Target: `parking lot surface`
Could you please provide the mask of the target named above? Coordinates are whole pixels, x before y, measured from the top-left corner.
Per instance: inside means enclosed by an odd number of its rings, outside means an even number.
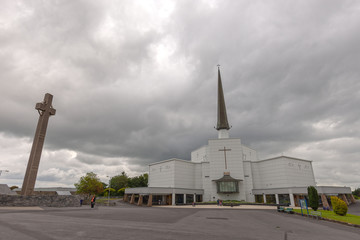
[[[169,239],[195,239],[199,240],[222,239],[284,239],[288,240],[293,239],[334,239],[360,240],[360,229],[340,224],[307,218],[295,215],[280,213],[273,209],[207,208],[203,208],[139,207],[128,205],[123,205],[119,207],[99,207],[92,209],[87,206],[75,208],[36,208],[30,209],[0,208],[0,239],[28,240],[57,239],[144,239],[148,240]]]

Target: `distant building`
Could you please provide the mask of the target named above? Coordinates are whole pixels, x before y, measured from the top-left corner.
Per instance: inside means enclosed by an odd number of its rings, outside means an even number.
[[[190,161],[175,158],[154,163],[149,165],[149,183],[147,188],[129,188],[125,190],[125,199],[133,203],[137,202],[139,205],[148,202],[148,205],[155,204],[167,204],[171,205],[205,201],[228,200],[235,200],[251,202],[286,204],[293,206],[299,206],[299,199],[306,197],[308,186],[316,186],[315,177],[313,172],[312,161],[286,156],[281,156],[263,160],[259,160],[256,151],[242,144],[240,138],[229,138],[229,131],[230,127],[228,122],[220,72],[218,68],[218,120],[216,128],[218,132],[218,139],[208,140],[208,144],[192,152]],[[324,205],[328,207],[328,199],[331,194],[339,196],[348,203],[353,200],[350,187],[317,186],[318,192]]]
[[[7,184],[0,184],[0,195],[16,195],[16,193],[14,192],[9,188]]]

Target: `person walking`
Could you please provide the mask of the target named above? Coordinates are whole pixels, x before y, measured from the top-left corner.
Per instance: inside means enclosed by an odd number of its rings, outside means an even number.
[[[91,200],[91,208],[94,208],[96,199],[96,196],[94,195]]]

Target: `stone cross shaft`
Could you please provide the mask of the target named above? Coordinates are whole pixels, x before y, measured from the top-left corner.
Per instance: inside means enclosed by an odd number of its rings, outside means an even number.
[[[223,149],[219,149],[219,151],[224,151],[225,166],[225,169],[227,169],[227,164],[226,155],[226,151],[231,151],[231,149],[226,149],[225,145]]]
[[[43,102],[36,104],[35,109],[38,110],[40,116],[38,122],[35,134],[31,151],[26,171],[22,187],[21,195],[32,195],[34,190],[37,175],[41,156],[43,146],[45,139],[49,117],[52,115],[55,115],[56,111],[52,106],[52,101],[53,97],[50,93],[46,93]]]

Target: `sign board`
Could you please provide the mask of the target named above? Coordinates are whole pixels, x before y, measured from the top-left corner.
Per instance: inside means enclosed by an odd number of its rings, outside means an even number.
[[[306,201],[305,199],[300,199],[300,204],[301,208],[307,208]]]
[[[309,213],[306,199],[300,199],[299,201],[301,209],[301,213],[303,216],[303,209],[306,209],[307,211],[308,216],[309,214]]]

